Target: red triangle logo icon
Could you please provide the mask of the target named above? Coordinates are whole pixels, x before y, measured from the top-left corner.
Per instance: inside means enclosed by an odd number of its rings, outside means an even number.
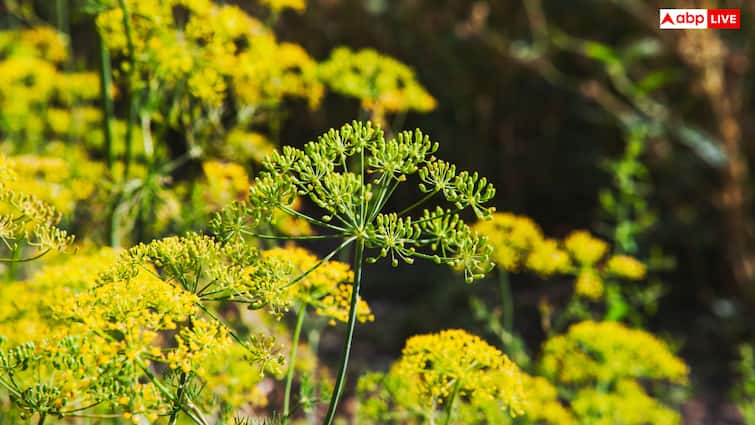
[[[669,13],[668,12],[662,20],[660,25],[667,24],[667,23],[673,25],[674,23]]]

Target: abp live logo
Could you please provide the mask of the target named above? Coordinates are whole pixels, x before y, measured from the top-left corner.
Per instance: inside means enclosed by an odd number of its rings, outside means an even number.
[[[660,9],[659,13],[660,25],[660,29],[740,29],[740,9]]]

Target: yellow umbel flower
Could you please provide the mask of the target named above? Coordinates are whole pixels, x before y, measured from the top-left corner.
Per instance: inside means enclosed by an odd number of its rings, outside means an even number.
[[[262,163],[266,157],[275,151],[275,145],[262,134],[255,132],[247,132],[236,128],[227,135],[225,144],[223,147],[223,153],[229,158],[236,158],[240,160],[252,160],[258,163]]]
[[[0,262],[12,262],[22,259],[22,252],[26,245],[36,247],[39,252],[36,256],[40,256],[51,250],[62,250],[73,242],[73,237],[57,226],[61,219],[61,213],[55,208],[34,195],[34,182],[30,186],[27,179],[21,178],[17,172],[17,163],[0,154],[0,239],[2,243]]]
[[[264,380],[265,376],[263,369],[258,362],[249,361],[247,349],[239,344],[233,344],[228,349],[221,352],[217,352],[202,365],[202,373],[208,390],[202,394],[207,405],[219,405],[221,411],[226,410],[232,415],[245,405],[256,407],[265,407],[268,403]]]
[[[489,220],[478,221],[472,228],[476,231],[488,237],[488,241],[494,248],[494,258],[497,265],[507,271],[514,272],[519,271],[526,262],[533,248],[543,240],[542,232],[535,222],[529,218],[508,213],[494,213]]]
[[[639,383],[633,380],[624,380],[617,383],[614,391],[608,392],[600,391],[594,388],[587,388],[579,391],[571,404],[574,411],[581,423],[587,423],[597,425],[613,425],[619,423],[623,425],[681,425],[681,418],[679,414],[647,394]]]
[[[670,351],[667,345],[651,334],[639,329],[632,329],[616,322],[600,322],[586,321],[571,326],[566,334],[551,338],[544,344],[541,368],[545,376],[557,382],[575,384],[596,382],[601,383],[610,383],[627,378],[639,378],[665,380],[676,383],[686,383],[688,372],[688,366]]]
[[[11,344],[19,344],[29,341],[39,341],[49,337],[61,328],[62,324],[50,317],[51,306],[91,287],[98,274],[112,266],[116,253],[113,249],[103,248],[92,252],[84,247],[79,247],[76,255],[62,254],[44,258],[48,264],[27,280],[18,282],[9,282],[0,286],[0,299],[14,301],[0,303],[0,334]]]
[[[603,241],[592,236],[589,232],[580,230],[573,232],[567,236],[564,243],[567,250],[577,262],[583,265],[590,265],[594,264],[603,258],[608,249],[608,245]]]
[[[381,54],[371,49],[354,51],[345,47],[340,47],[333,50],[329,59],[320,65],[320,75],[334,92],[361,100],[362,106],[373,114],[373,119],[379,122],[383,120],[384,114],[412,110],[422,112],[427,112],[435,109],[436,101],[417,80],[411,68],[395,59]]]
[[[599,300],[603,296],[604,290],[602,279],[593,269],[585,269],[578,274],[575,285],[575,292],[577,295],[585,297],[592,300]]]
[[[326,261],[309,273],[295,284],[288,287],[292,301],[305,304],[315,309],[317,314],[331,319],[330,324],[334,325],[336,321],[347,322],[354,275],[348,264],[335,261]],[[314,255],[305,249],[294,245],[289,245],[282,248],[274,248],[262,252],[263,259],[275,261],[287,271],[281,276],[287,281],[291,281],[308,271],[318,263],[319,259]],[[362,323],[375,320],[369,306],[364,300],[360,299],[357,306],[357,319]]]
[[[101,131],[83,116],[85,110],[92,107],[92,101],[98,99],[100,87],[97,74],[89,72],[63,72],[62,65],[68,55],[67,37],[51,28],[42,26],[17,31],[0,31],[0,73],[3,77],[0,81],[0,142],[8,141],[14,144],[17,152],[21,146],[35,151],[52,139],[75,140],[77,144],[83,141],[89,142]],[[50,112],[50,110],[62,106],[71,111],[63,122],[61,113]]]
[[[359,404],[357,412],[358,423],[373,424],[397,423],[411,425],[425,424],[444,417],[453,425],[512,424],[512,417],[532,411],[532,418],[555,417],[558,402],[553,389],[553,398],[541,391],[543,384],[526,375],[502,353],[479,338],[462,330],[446,330],[438,333],[414,336],[407,340],[400,359],[392,366],[389,373],[369,373],[361,377],[357,386]],[[544,401],[530,404],[530,392]],[[562,412],[561,417],[568,417],[568,412]],[[571,422],[552,422],[567,425]],[[541,407],[542,415],[535,412]],[[451,402],[451,415],[447,416]]]
[[[545,239],[535,244],[534,248],[527,259],[526,265],[529,269],[542,276],[549,276],[555,273],[563,273],[569,271],[571,264],[570,258],[566,252],[560,249],[556,240],[549,239]]]
[[[0,32],[0,49],[9,56],[26,56],[43,58],[55,63],[62,63],[68,56],[67,48],[68,42],[65,35],[50,27],[44,26],[40,26],[17,31],[8,31]]]
[[[544,423],[556,425],[568,425],[577,423],[571,412],[561,404],[557,390],[550,382],[544,378],[535,376],[524,375],[523,383],[526,392],[527,402],[525,409],[525,418],[535,423]]]
[[[647,266],[640,261],[630,256],[624,255],[616,255],[611,257],[610,257],[606,264],[605,269],[606,272],[614,276],[632,280],[640,280],[646,277]]]
[[[90,197],[95,189],[95,185],[104,173],[104,165],[89,160],[82,151],[70,151],[70,162],[60,157],[51,156],[21,155],[7,158],[17,175],[17,179],[6,183],[9,188],[32,195],[39,199],[48,203],[65,215],[71,214],[78,203]]]
[[[526,403],[524,404],[522,416],[513,418],[504,410],[500,408],[497,401],[479,406],[474,406],[470,404],[460,404],[459,423],[464,425],[483,424],[520,424],[577,425],[577,420],[568,408],[560,401],[557,389],[545,378],[534,376],[522,373],[522,380],[525,393]]]
[[[324,93],[324,85],[318,75],[318,64],[300,45],[279,41],[270,25],[249,14],[239,6],[210,0],[126,0],[122,2],[106,2],[97,15],[95,23],[103,41],[119,64],[114,72],[114,78],[118,86],[127,88],[130,93],[140,92],[147,85],[159,87],[161,94],[151,107],[150,121],[160,128],[170,128],[182,132],[192,149],[201,150],[212,157],[219,156],[241,163],[249,159],[261,161],[269,150],[269,144],[265,138],[250,132],[250,128],[279,128],[285,99],[295,98],[302,99],[313,109],[319,106]],[[269,5],[274,15],[283,8],[304,9],[305,0],[270,0]],[[127,39],[124,21],[129,23],[133,56]],[[123,138],[116,121],[114,134]],[[190,212],[186,217],[201,218]],[[115,149],[126,144],[114,143]],[[124,17],[124,8],[129,16]]]
[[[249,189],[249,178],[243,166],[235,163],[210,160],[202,163],[202,167],[207,180],[205,190],[203,190],[205,197],[205,201],[210,211],[216,211],[233,202],[245,199]]]
[[[418,335],[408,339],[402,352],[402,357],[394,366],[391,373],[403,377],[408,385],[416,387],[427,405],[444,404],[455,392],[457,397],[468,399],[474,404],[481,404],[495,400],[501,408],[507,408],[513,414],[522,414],[525,401],[525,393],[522,382],[522,371],[504,354],[478,337],[461,330],[446,330],[433,334]]]

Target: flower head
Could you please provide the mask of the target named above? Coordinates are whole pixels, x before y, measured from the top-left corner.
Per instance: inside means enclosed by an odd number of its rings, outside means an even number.
[[[632,280],[640,280],[644,278],[646,274],[647,268],[643,263],[636,259],[626,255],[616,255],[609,258],[605,266],[606,272],[614,276]]]
[[[543,356],[541,364],[543,374],[557,382],[576,384],[594,382],[614,382],[627,378],[639,378],[665,380],[677,383],[683,383],[687,381],[688,369],[685,363],[671,352],[667,346],[653,335],[641,330],[628,328],[618,322],[600,322],[586,321],[571,326],[565,335],[555,337],[547,341],[543,347]]]
[[[422,258],[463,270],[468,283],[478,279],[493,268],[490,258],[492,250],[485,237],[477,233],[459,218],[459,211],[470,209],[480,218],[487,218],[494,209],[485,205],[495,196],[495,190],[487,179],[477,174],[464,171],[457,173],[455,168],[433,157],[438,146],[419,130],[402,132],[387,140],[381,129],[370,123],[355,122],[329,131],[315,141],[307,143],[302,150],[288,146],[270,155],[264,164],[265,170],[255,180],[250,189],[247,203],[231,205],[213,219],[213,227],[223,240],[243,239],[245,235],[259,235],[254,229],[275,220],[280,212],[303,219],[332,233],[321,237],[345,238],[347,244],[358,239],[364,240],[366,248],[377,251],[366,260],[371,263],[387,257],[396,267],[401,261],[411,264],[415,258]],[[411,175],[420,175],[419,189],[427,194],[421,201],[398,212],[384,212],[389,198],[399,185],[406,183]],[[455,207],[424,209],[417,220],[407,213],[437,195]],[[292,206],[297,198],[308,199],[323,212],[320,217],[310,217],[293,210]]]
[[[448,330],[433,334],[418,335],[408,339],[402,352],[402,357],[393,367],[391,373],[403,377],[409,385],[415,386],[428,405],[435,403],[444,404],[456,390],[458,396],[469,398],[474,403],[496,400],[502,408],[508,408],[514,414],[521,413],[525,402],[525,394],[522,384],[522,372],[508,357],[481,339],[462,330]]]
[[[345,47],[339,47],[332,52],[330,58],[320,65],[320,75],[335,92],[360,99],[364,108],[373,113],[373,118],[379,122],[383,119],[384,114],[412,110],[426,112],[435,108],[437,102],[416,80],[413,71],[407,66],[393,58],[383,55],[371,49],[354,51]]]

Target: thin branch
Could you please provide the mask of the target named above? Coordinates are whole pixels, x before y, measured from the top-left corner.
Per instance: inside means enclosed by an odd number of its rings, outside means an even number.
[[[20,263],[33,261],[40,258],[45,255],[52,250],[48,248],[49,249],[47,249],[41,253],[35,256],[26,258],[19,259],[9,258],[0,258],[0,263]]]
[[[279,208],[290,215],[300,218],[313,224],[325,227],[335,231],[344,232],[347,230],[339,226],[336,226],[314,218],[301,213],[297,211],[286,206],[281,205]]]
[[[425,196],[416,202],[397,213],[397,215],[401,216],[409,212],[415,208],[425,203],[426,202],[438,193],[441,191],[437,189],[436,189]]]
[[[347,235],[346,233],[325,235],[311,235],[293,236],[277,235],[261,234],[241,229],[241,233],[250,236],[262,239],[283,240],[317,240],[326,239],[341,238]]]
[[[358,238],[354,236],[347,239],[336,248],[332,251],[326,256],[321,259],[310,268],[296,278],[291,281],[281,288],[286,288],[295,284],[299,282],[325,262],[328,261],[335,255],[347,246],[352,242]]]

